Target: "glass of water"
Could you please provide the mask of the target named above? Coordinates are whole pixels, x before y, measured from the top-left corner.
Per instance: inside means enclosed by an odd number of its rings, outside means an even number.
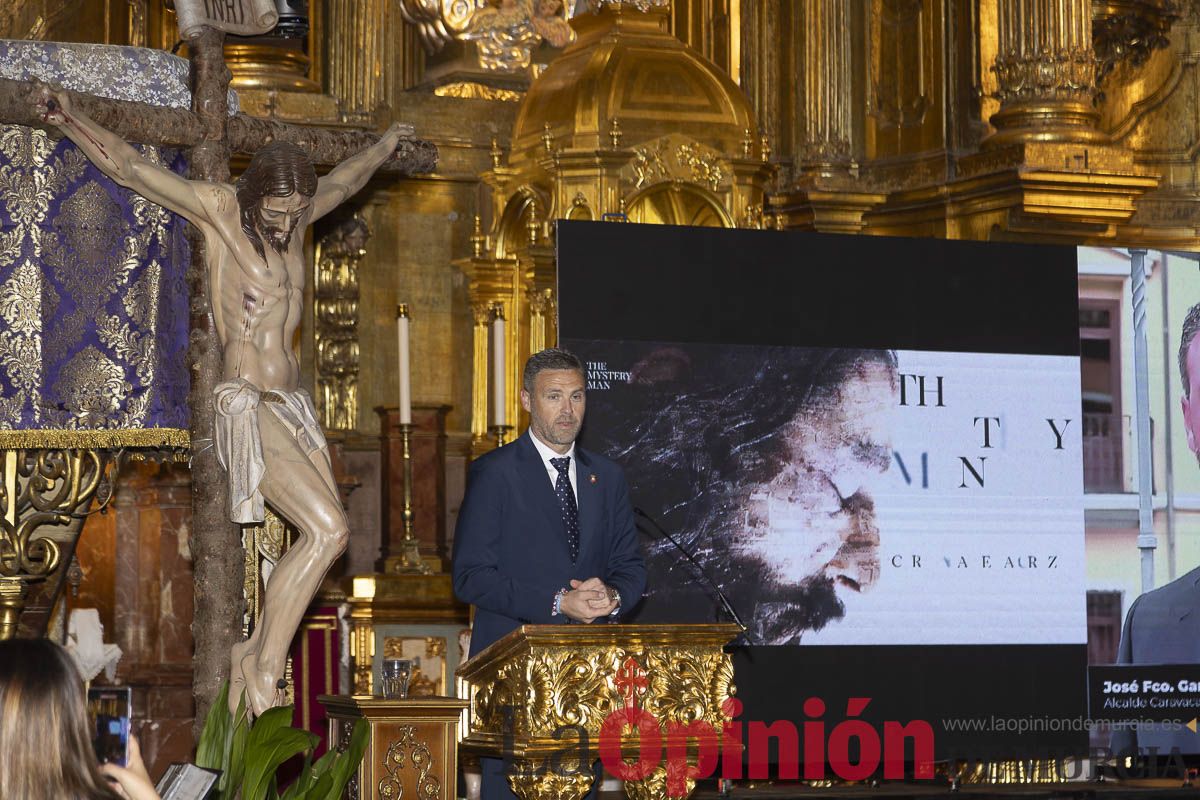
[[[407,698],[412,671],[412,661],[407,659],[386,659],[383,661],[382,680],[383,697],[390,699],[402,699]]]

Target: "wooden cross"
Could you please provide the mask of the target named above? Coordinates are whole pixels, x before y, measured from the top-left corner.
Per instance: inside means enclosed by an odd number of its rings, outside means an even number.
[[[192,546],[195,582],[193,688],[197,703],[197,719],[201,720],[229,672],[229,650],[242,636],[242,603],[244,566],[240,527],[228,521],[228,485],[213,448],[195,445],[214,440],[213,389],[222,379],[221,355],[212,314],[203,239],[192,227],[193,256],[188,278],[190,293],[190,370],[192,525]],[[367,132],[336,132],[227,113],[230,74],[223,58],[224,33],[207,27],[188,41],[193,77],[192,112],[69,92],[75,107],[125,140],[150,145],[189,149],[190,179],[229,183],[229,162],[233,153],[250,154],[271,140],[291,141],[307,150],[316,164],[335,164],[375,143],[379,137]],[[0,122],[43,128],[34,99],[34,83],[0,79]],[[432,172],[437,162],[437,149],[431,142],[410,138],[402,139],[395,159],[382,170],[407,175]]]

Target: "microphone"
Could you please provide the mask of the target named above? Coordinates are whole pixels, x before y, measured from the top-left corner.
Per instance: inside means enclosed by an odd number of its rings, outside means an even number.
[[[689,551],[667,531],[650,515],[639,507],[633,507],[634,514],[647,521],[661,536],[669,541],[696,568],[717,596],[723,609],[729,616],[742,630],[744,638],[753,645],[748,628],[739,615],[726,595],[705,569]]]

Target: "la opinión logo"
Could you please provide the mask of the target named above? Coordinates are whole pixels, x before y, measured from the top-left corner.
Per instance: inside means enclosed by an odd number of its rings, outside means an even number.
[[[650,682],[632,658],[626,660],[614,682],[623,698],[623,707],[613,710],[603,720],[599,734],[598,751],[606,772],[622,780],[635,781],[649,777],[661,766],[665,766],[668,796],[681,797],[687,793],[687,781],[717,776],[727,779],[789,779],[826,780],[826,766],[839,778],[850,781],[866,780],[882,771],[883,779],[934,778],[934,732],[928,721],[883,722],[881,732],[873,723],[860,718],[871,702],[870,698],[848,698],[845,718],[827,730],[824,700],[812,696],[802,705],[806,718],[798,727],[792,720],[742,721],[743,703],[735,697],[727,698],[720,707],[726,720],[718,726],[699,718],[686,723],[668,719],[665,725],[639,702]],[[568,732],[576,737],[578,760],[565,753],[556,753],[543,768],[564,774],[589,770],[588,734],[582,726],[568,726],[554,732],[555,739],[565,739]],[[771,739],[777,741],[778,757],[773,776],[769,755]],[[635,750],[634,743],[625,744],[636,732],[636,760],[625,760]],[[911,774],[906,775],[905,764],[912,764]]]

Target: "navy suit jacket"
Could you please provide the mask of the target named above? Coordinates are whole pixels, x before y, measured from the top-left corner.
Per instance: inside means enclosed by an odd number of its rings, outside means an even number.
[[[1200,664],[1200,567],[1159,588],[1139,596],[1129,608],[1123,629],[1117,659],[1117,664]],[[1173,731],[1164,725],[1142,725],[1135,734],[1128,730],[1113,731],[1111,746],[1114,752],[1130,751],[1134,745],[1143,748],[1157,747],[1161,756],[1166,757],[1174,746],[1184,754],[1200,753],[1200,737],[1185,728]],[[1180,717],[1192,717],[1181,712]]]
[[[554,595],[572,580],[598,577],[621,594],[621,614],[632,611],[643,595],[646,572],[624,474],[614,461],[575,446],[580,542],[578,562],[572,563],[560,508],[544,463],[526,433],[507,445],[482,456],[470,466],[465,498],[456,525],[453,562],[454,591],[460,600],[476,606],[470,650],[472,656],[521,625],[567,623],[565,615],[552,615]]]

